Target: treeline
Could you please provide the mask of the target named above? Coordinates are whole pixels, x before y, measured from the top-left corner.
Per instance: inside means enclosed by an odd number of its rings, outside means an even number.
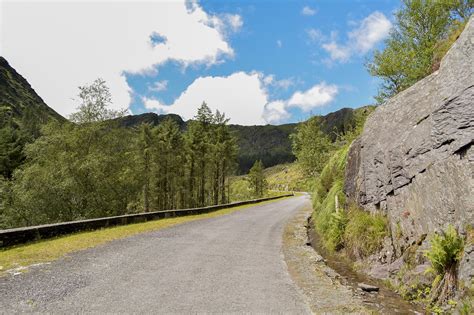
[[[351,112],[351,118],[349,123],[331,133],[325,132],[326,124],[322,116],[314,116],[304,122],[299,124],[294,133],[290,135],[293,153],[296,157],[299,165],[306,175],[313,178],[318,176],[321,172],[333,153],[343,146],[350,144],[361,132],[366,119],[376,108],[372,106],[367,106],[356,109]]]
[[[42,128],[41,136],[23,150],[26,161],[9,177],[0,176],[0,228],[6,228],[148,211],[205,206],[229,202],[229,175],[235,171],[237,150],[236,140],[230,131],[224,113],[213,113],[204,102],[185,131],[180,130],[179,125],[170,118],[156,127],[144,124],[136,128],[119,128],[112,119],[124,114],[108,109],[111,102],[110,93],[104,81],[96,80],[92,85],[82,87],[79,96],[81,102],[77,112],[71,116],[72,122],[51,121]]]

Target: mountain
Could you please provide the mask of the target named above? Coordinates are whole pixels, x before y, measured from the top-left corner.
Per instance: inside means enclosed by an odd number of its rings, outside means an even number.
[[[280,164],[292,162],[295,160],[289,136],[294,132],[299,123],[290,123],[292,124],[272,125],[246,126],[231,124],[230,128],[234,133],[238,140],[239,149],[238,160],[238,174],[246,174],[256,160],[262,160],[265,167],[271,167]],[[322,130],[334,141],[338,135],[347,131],[354,127],[356,122],[356,113],[370,109],[366,106],[357,109],[345,108],[339,110],[321,117]],[[187,122],[183,121],[181,117],[175,114],[161,115],[153,113],[146,113],[144,114],[127,116],[117,119],[120,126],[127,127],[135,127],[143,123],[148,123],[155,126],[161,123],[164,119],[169,118],[175,120],[182,129],[185,129]]]
[[[26,144],[33,141],[40,135],[40,129],[41,125],[51,119],[62,121],[66,121],[63,117],[46,105],[26,80],[11,67],[5,58],[0,57],[0,176],[7,178],[11,178],[15,169],[22,164],[25,158],[23,149]]]
[[[6,118],[14,128],[20,130],[32,140],[39,136],[39,129],[42,124],[51,118],[60,121],[67,120],[48,106],[21,75],[16,72],[3,57],[0,57],[0,120],[3,125]],[[238,144],[240,149],[238,157],[238,174],[246,174],[255,161],[260,159],[266,167],[295,161],[295,157],[292,152],[291,143],[289,135],[293,133],[298,125],[296,122],[291,124],[256,126],[243,126],[233,124],[229,126],[238,139]],[[357,109],[344,108],[322,117],[322,130],[334,141],[339,133],[343,133],[355,125],[355,113],[367,107]],[[179,115],[172,114],[160,115],[153,113],[146,113],[138,115],[128,115],[115,120],[121,127],[132,128],[144,123],[148,123],[154,126],[159,125],[165,118],[171,118],[184,130],[187,124]]]
[[[55,119],[59,121],[65,121],[65,119],[46,104],[43,100],[34,90],[24,77],[18,74],[14,68],[10,66],[6,59],[0,56],[0,113],[2,120],[11,118],[14,128],[27,129],[36,135],[40,125],[50,119]]]
[[[239,149],[238,160],[240,174],[246,174],[256,160],[261,160],[265,167],[269,167],[280,164],[294,161],[295,157],[292,152],[291,143],[289,137],[295,130],[297,124],[286,124],[282,125],[248,126],[234,125],[230,125],[230,129],[234,132],[238,140]]]
[[[168,118],[172,119],[179,125],[181,129],[186,129],[186,123],[180,116],[175,114],[171,114],[159,115],[155,113],[145,113],[137,115],[128,115],[114,120],[119,123],[119,126],[124,127],[135,127],[145,123],[155,126],[159,125],[163,121]]]

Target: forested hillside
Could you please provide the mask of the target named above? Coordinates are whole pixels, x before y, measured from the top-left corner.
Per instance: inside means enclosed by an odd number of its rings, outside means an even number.
[[[145,123],[153,126],[157,126],[161,123],[165,121],[166,119],[170,119],[177,123],[181,130],[184,130],[186,127],[186,123],[179,115],[173,114],[165,114],[161,115],[154,113],[145,113],[137,115],[129,115],[117,118],[118,125],[122,127],[136,127],[141,125]]]
[[[0,107],[3,115],[7,115],[11,116],[13,124],[19,127],[26,128],[32,128],[31,124],[37,126],[51,118],[61,121],[65,119],[51,108],[45,104],[41,97],[35,92],[26,79],[16,72],[14,68],[10,66],[6,59],[0,56]]]
[[[43,100],[37,94],[26,80],[12,68],[6,60],[0,56],[0,174],[7,178],[11,178],[14,170],[23,162],[25,157],[23,151],[25,144],[31,142],[39,136],[41,125],[52,119],[58,121],[65,121],[65,119],[45,104]]]
[[[246,174],[257,160],[261,160],[265,167],[270,167],[285,163],[293,162],[295,159],[292,149],[292,144],[289,136],[294,132],[299,123],[293,123],[289,124],[256,126],[246,126],[230,124],[229,127],[237,139],[237,143],[239,148],[237,174]],[[338,136],[345,133],[356,125],[356,118],[357,112],[366,110],[371,107],[363,107],[358,109],[344,108],[332,113],[320,117],[321,121],[321,130],[328,136],[331,141],[335,141]],[[185,130],[190,121],[186,122],[179,116],[174,114],[160,115],[153,113],[145,113],[145,114],[125,116],[117,119],[120,126],[127,127],[136,127],[144,123],[148,123],[155,127],[167,118],[170,118],[178,124],[182,130]]]
[[[10,152],[8,157],[0,156],[3,174],[10,176],[15,168],[23,162],[24,158],[21,152],[25,143],[30,142],[40,135],[40,127],[52,118],[61,122],[68,121],[46,105],[31,87],[27,81],[12,68],[4,58],[0,56],[0,100],[1,104],[0,118],[2,127],[1,131],[4,135],[0,141],[0,145],[6,148],[1,152]],[[256,126],[229,125],[229,129],[237,139],[238,150],[237,159],[238,165],[236,169],[236,174],[246,174],[257,160],[261,160],[265,168],[285,163],[293,162],[295,158],[289,136],[295,131],[299,123],[290,123],[292,124]],[[321,117],[321,129],[333,142],[338,135],[344,133],[355,125],[355,114],[359,109],[344,108]],[[157,126],[169,118],[176,123],[181,131],[186,130],[191,121],[184,121],[179,115],[173,114],[160,115],[155,113],[143,113],[145,114],[121,116],[113,120],[113,127],[119,126],[129,128],[137,128],[144,123]]]

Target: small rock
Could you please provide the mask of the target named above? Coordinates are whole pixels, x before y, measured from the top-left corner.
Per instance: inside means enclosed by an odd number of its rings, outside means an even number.
[[[368,292],[378,292],[379,290],[379,288],[375,286],[370,285],[363,283],[359,283],[358,286],[361,290]]]

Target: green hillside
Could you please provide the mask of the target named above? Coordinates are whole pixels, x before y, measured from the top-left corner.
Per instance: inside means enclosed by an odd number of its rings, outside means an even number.
[[[294,162],[295,157],[292,151],[290,136],[298,125],[298,123],[292,123],[290,124],[275,125],[253,126],[229,125],[230,129],[236,136],[238,140],[239,151],[238,158],[238,174],[246,174],[256,160],[261,160],[266,168],[281,164]],[[351,130],[356,124],[355,113],[359,111],[365,111],[368,107],[362,107],[358,109],[344,108],[332,113],[322,116],[321,125],[322,130],[334,141],[339,134],[344,134],[347,130]],[[144,114],[126,116],[118,119],[120,125],[126,127],[136,127],[143,123],[148,123],[154,126],[160,124],[165,118],[170,117],[184,130],[188,122],[183,121],[181,117],[175,114],[161,115],[153,113],[146,113]]]
[[[24,162],[24,154],[23,149],[26,144],[31,142],[39,136],[41,126],[50,119],[54,119],[60,121],[66,121],[63,117],[46,105],[26,80],[11,67],[4,57],[0,57],[0,174],[7,178],[11,178],[15,169]]]
[[[10,66],[6,59],[0,56],[0,106],[2,119],[4,123],[10,119],[12,124],[17,128],[27,129],[35,134],[39,126],[43,123],[52,118],[57,120],[64,121],[65,119],[51,108],[45,104],[41,97],[37,94],[25,78],[18,74],[14,68]]]

